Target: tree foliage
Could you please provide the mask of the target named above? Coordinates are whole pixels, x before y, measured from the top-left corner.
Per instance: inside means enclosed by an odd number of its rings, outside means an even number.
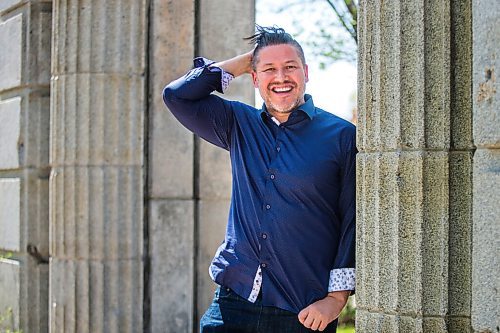
[[[324,67],[333,62],[340,60],[344,60],[355,62],[357,53],[357,23],[358,1],[354,0],[291,0],[279,7],[278,11],[286,15],[288,11],[295,10],[299,10],[300,16],[294,20],[293,24],[297,27],[299,37],[304,41],[307,46],[313,50],[313,55],[318,57],[320,62],[320,66]],[[305,24],[310,17],[317,17],[313,31],[306,32],[304,28]],[[316,11],[321,11],[315,15],[311,15]]]

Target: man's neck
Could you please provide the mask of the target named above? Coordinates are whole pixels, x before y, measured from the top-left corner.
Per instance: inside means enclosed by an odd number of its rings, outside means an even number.
[[[279,123],[283,123],[287,121],[289,117],[289,116],[293,110],[286,112],[280,112],[272,110],[269,110],[270,115],[276,119]]]

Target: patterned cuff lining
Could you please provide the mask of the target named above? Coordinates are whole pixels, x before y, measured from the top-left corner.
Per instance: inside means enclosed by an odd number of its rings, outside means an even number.
[[[227,72],[225,72],[222,68],[221,71],[221,83],[223,92],[227,89],[232,79],[234,79],[234,76],[231,74]]]
[[[328,289],[328,292],[338,291],[345,290],[355,290],[355,268],[343,268],[339,269],[333,269],[330,273],[330,277]]]
[[[260,266],[259,266],[257,270],[257,272],[254,279],[254,283],[253,284],[251,293],[248,299],[250,302],[254,303],[256,300],[260,291],[260,290],[262,283],[262,272]]]

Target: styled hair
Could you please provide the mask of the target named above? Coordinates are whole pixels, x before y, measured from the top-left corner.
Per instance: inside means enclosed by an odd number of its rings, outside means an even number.
[[[306,65],[305,56],[303,50],[300,44],[288,33],[282,28],[276,26],[270,27],[263,27],[259,25],[256,25],[256,32],[254,35],[244,38],[245,40],[249,40],[250,44],[255,46],[253,54],[252,66],[255,70],[258,59],[258,55],[261,49],[267,46],[287,44],[295,47],[303,65]]]

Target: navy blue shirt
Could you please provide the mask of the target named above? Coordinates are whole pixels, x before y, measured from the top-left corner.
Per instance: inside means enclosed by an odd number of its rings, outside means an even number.
[[[355,268],[355,127],[350,123],[313,105],[312,96],[305,95],[305,103],[292,112],[286,122],[279,125],[273,122],[265,107],[260,110],[238,101],[229,101],[211,93],[216,90],[221,92],[221,71],[201,65],[166,86],[163,93],[164,102],[177,119],[187,128],[204,139],[230,152],[232,170],[232,194],[225,240],[217,251],[210,268],[211,274],[216,283],[233,289],[238,295],[247,298],[251,292],[259,264],[262,272],[262,301],[264,305],[273,306],[297,313],[305,307],[327,295],[331,269]]]

